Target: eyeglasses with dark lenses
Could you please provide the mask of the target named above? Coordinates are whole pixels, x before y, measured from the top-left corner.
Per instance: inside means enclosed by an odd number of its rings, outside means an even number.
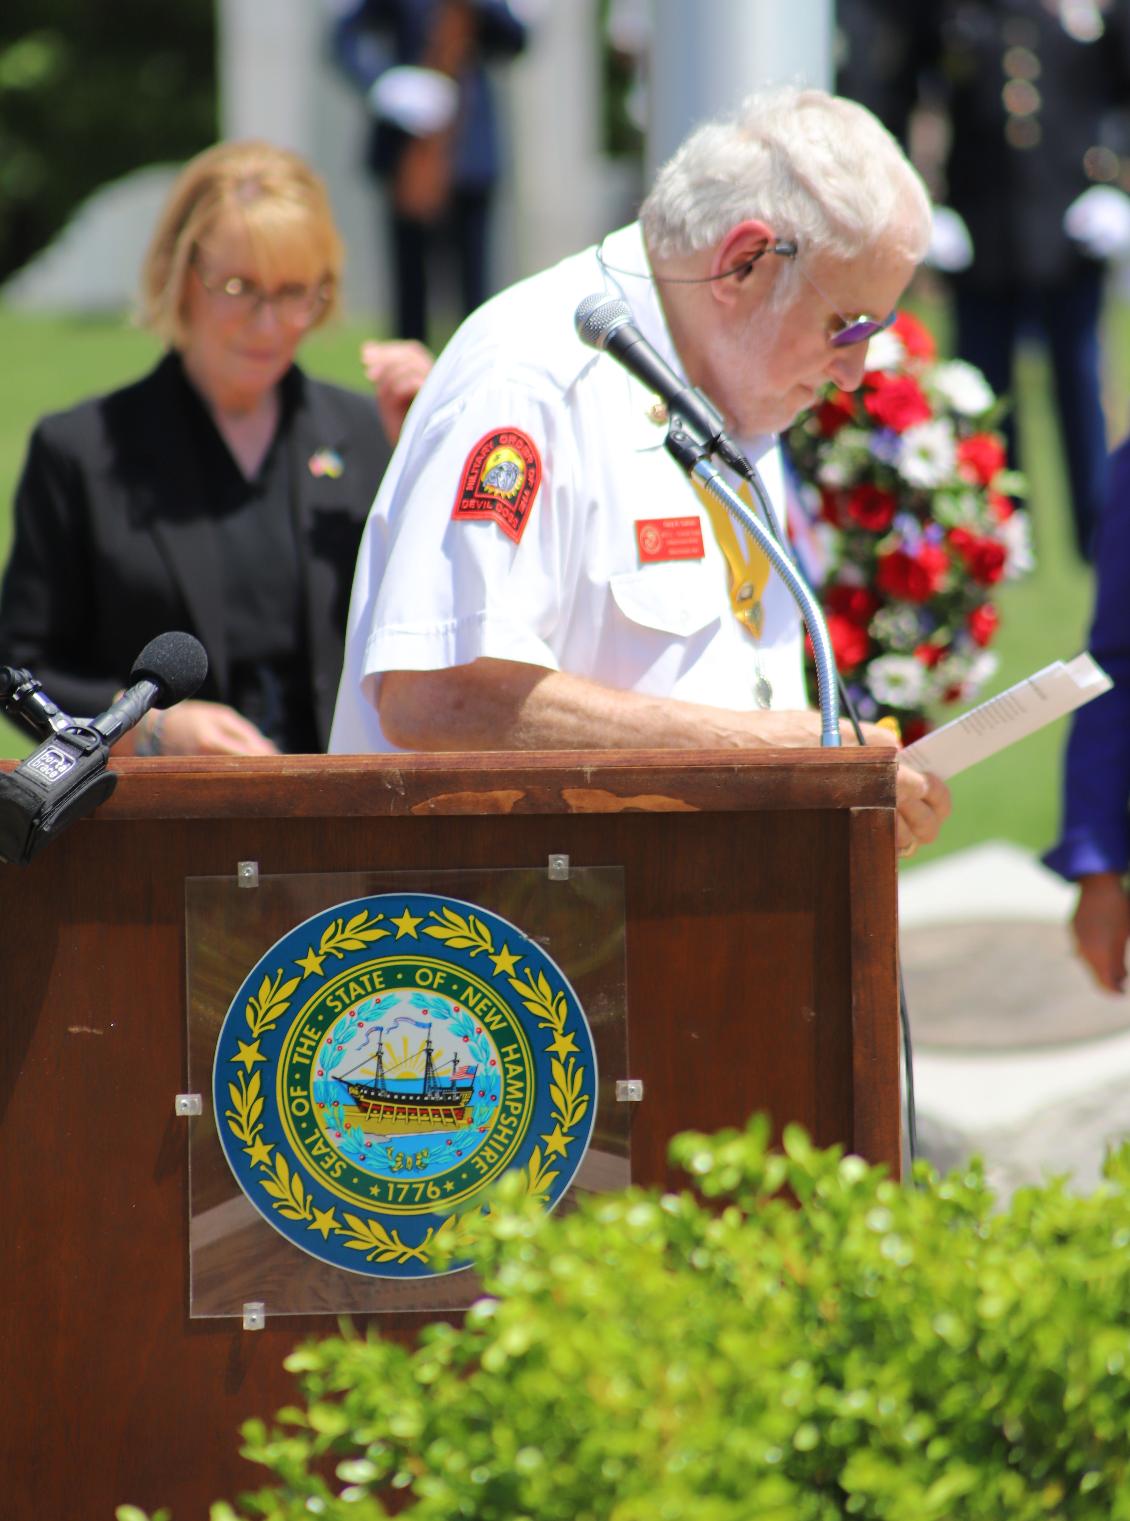
[[[332,296],[333,284],[328,279],[316,285],[288,284],[273,292],[268,292],[254,280],[235,275],[224,277],[208,275],[195,257],[192,262],[203,289],[226,310],[250,319],[264,306],[271,306],[281,321],[293,326],[308,326],[322,313]]]
[[[840,324],[828,333],[828,341],[832,347],[841,348],[864,343],[890,327],[897,319],[897,307],[881,319],[865,314],[847,316],[841,311],[798,259],[796,266],[802,276],[834,312]],[[796,257],[796,246],[794,242],[792,256]]]
[[[892,326],[898,315],[897,307],[881,319],[865,314],[848,317],[841,311],[798,259],[796,266],[801,275],[834,312],[840,325],[828,333],[828,341],[832,347],[841,348],[864,343]],[[768,253],[791,259],[797,259],[798,243],[790,239],[767,244],[742,265],[723,274],[744,274],[762,257]]]
[[[891,311],[885,318],[879,319],[862,314],[850,319],[837,314],[842,325],[829,334],[829,342],[834,347],[846,347],[866,342],[892,326],[898,316],[897,309]]]

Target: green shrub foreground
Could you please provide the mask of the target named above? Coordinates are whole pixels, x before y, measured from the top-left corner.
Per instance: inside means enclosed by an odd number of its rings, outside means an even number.
[[[978,1165],[943,1179],[920,1167],[917,1188],[901,1187],[857,1158],[815,1148],[799,1128],[786,1132],[784,1155],[768,1150],[768,1127],[759,1118],[743,1133],[680,1136],[672,1153],[708,1201],[641,1190],[584,1198],[572,1214],[547,1216],[504,1181],[476,1248],[486,1291],[460,1328],[432,1324],[411,1351],[373,1334],[308,1342],[288,1359],[307,1404],[244,1427],[245,1453],[271,1470],[272,1488],[212,1510],[213,1521],[255,1517],[368,1521],[397,1511],[420,1521],[825,1521],[843,1516],[913,1521],[1024,1521],[1028,1518],[1130,1518],[1130,1149],[1108,1161],[1105,1184],[1086,1198],[1070,1194],[1061,1180],[1021,1191],[1000,1210]]]

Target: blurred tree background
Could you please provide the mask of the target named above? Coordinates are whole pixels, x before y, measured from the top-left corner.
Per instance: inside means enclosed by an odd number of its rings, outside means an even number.
[[[148,163],[185,160],[217,136],[215,0],[180,0],[159,6],[151,0],[4,0],[0,8],[0,281],[22,266],[57,234],[81,201],[101,185]]]

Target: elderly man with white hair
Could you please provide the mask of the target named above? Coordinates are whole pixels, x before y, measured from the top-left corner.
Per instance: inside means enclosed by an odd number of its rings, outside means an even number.
[[[869,337],[886,326],[930,239],[930,209],[923,185],[893,139],[866,109],[820,91],[783,89],[752,97],[735,116],[697,128],[661,171],[636,223],[501,294],[468,318],[445,349],[412,409],[365,530],[352,597],[346,657],[331,742],[334,751],[786,747],[818,744],[820,719],[805,704],[799,615],[756,542],[690,481],[664,448],[666,417],[654,394],[606,354],[585,346],[573,328],[577,304],[594,292],[627,303],[635,327],[674,371],[715,403],[731,437],[758,467],[780,522],[784,495],[776,436],[831,383],[853,390],[863,378]],[[934,837],[950,806],[944,784],[904,766],[899,769],[899,841],[904,850]],[[868,743],[894,744],[887,730],[867,727]]]

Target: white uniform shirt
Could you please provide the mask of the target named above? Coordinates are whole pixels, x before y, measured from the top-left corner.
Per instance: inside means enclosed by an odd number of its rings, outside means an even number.
[[[583,676],[610,687],[740,710],[753,710],[759,677],[770,683],[776,708],[805,708],[798,613],[784,584],[772,573],[763,601],[764,622],[760,641],[742,628],[731,611],[728,568],[694,488],[664,447],[665,427],[653,421],[654,396],[610,356],[585,347],[574,333],[573,314],[582,297],[602,290],[629,303],[636,326],[671,367],[682,373],[649,272],[640,228],[635,224],[607,238],[600,252],[592,248],[502,293],[468,318],[445,349],[413,406],[365,528],[352,595],[344,666],[329,749],[339,754],[396,750],[382,733],[376,708],[379,679],[385,671],[442,669],[489,656]],[[521,431],[537,448],[544,474],[517,543],[494,521],[453,520],[452,516],[475,445],[501,428]],[[656,518],[700,519],[703,557],[642,563],[635,523]],[[774,437],[744,441],[783,524],[783,472]]]

